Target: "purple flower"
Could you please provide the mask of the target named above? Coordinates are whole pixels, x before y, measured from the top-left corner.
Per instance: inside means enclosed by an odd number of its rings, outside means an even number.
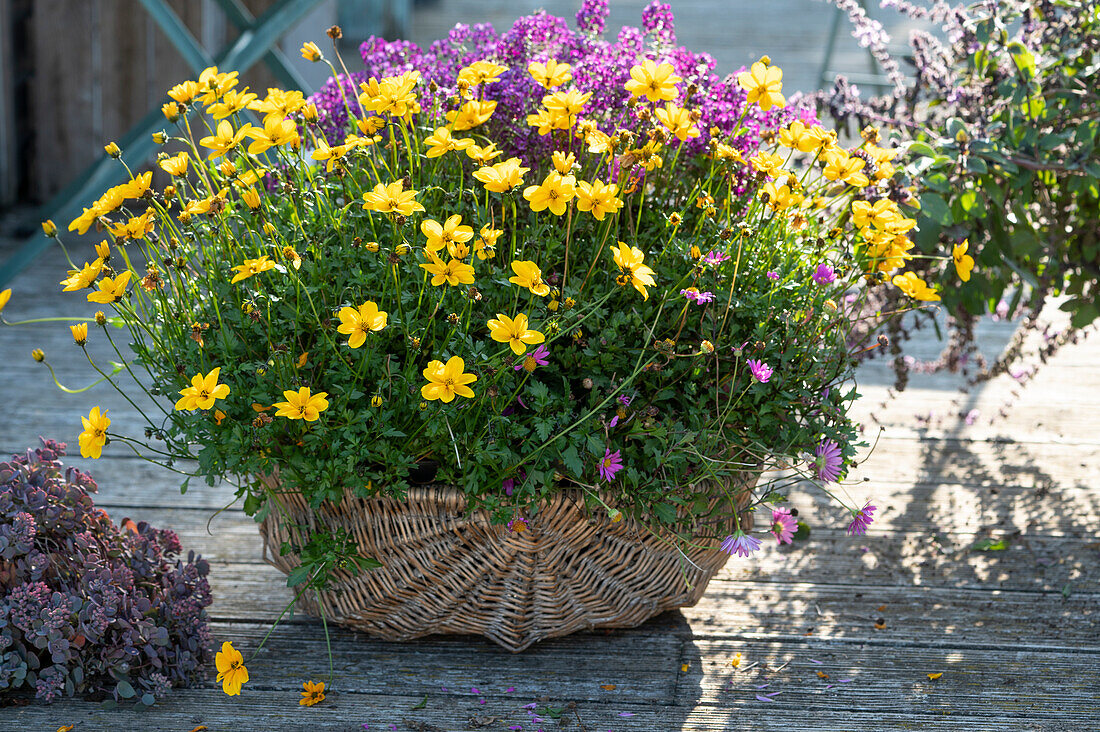
[[[614,479],[616,473],[623,468],[620,451],[611,452],[609,448],[605,448],[605,456],[598,462],[598,470],[602,480],[609,481]]]
[[[834,441],[830,439],[824,439],[814,450],[815,459],[813,465],[816,469],[818,479],[825,482],[835,482],[839,477],[844,462],[840,446]]]
[[[598,36],[602,34],[606,25],[606,20],[609,13],[608,0],[583,0],[581,8],[577,13],[575,18],[578,28],[582,31],[592,33]]]
[[[794,534],[797,529],[797,523],[788,509],[779,508],[781,509],[773,509],[771,533],[776,537],[778,544],[792,544]]]
[[[662,3],[658,0],[654,0],[642,11],[642,26],[647,34],[652,33],[659,46],[673,46],[676,42],[673,14],[669,3]]]
[[[612,429],[618,425],[619,419],[617,413],[608,424],[608,429]]]
[[[779,273],[775,271],[769,271],[766,276],[770,279],[774,281],[779,281],[780,277]]]
[[[826,263],[820,263],[817,267],[812,277],[814,281],[821,285],[825,285],[832,284],[836,279],[836,274],[832,267]]]
[[[514,478],[507,478],[502,481],[502,487],[506,495],[510,497],[513,493],[515,481]]]
[[[730,257],[727,253],[714,250],[712,250],[705,255],[703,259],[704,263],[710,265],[714,266],[730,259]]]
[[[691,287],[686,289],[683,289],[679,292],[689,300],[698,304],[702,304],[714,301],[714,296],[712,292],[707,291],[701,292],[695,287]]]
[[[624,394],[617,397],[618,403],[625,407],[630,405],[632,400],[630,396]]]
[[[508,531],[512,533],[521,533],[527,531],[529,527],[527,519],[523,517],[515,517],[508,522],[507,527]],[[476,689],[471,689],[471,694],[477,694]]]
[[[748,557],[760,548],[761,542],[754,538],[745,534],[739,529],[734,534],[727,537],[721,544],[720,548],[728,554],[732,556],[736,554],[743,557]]]
[[[767,383],[774,372],[772,368],[762,361],[751,359],[746,362],[750,369],[753,379],[761,383]]]
[[[863,535],[866,531],[867,527],[873,522],[873,514],[876,508],[868,502],[861,510],[853,510],[853,518],[847,529],[848,536]]]
[[[540,344],[537,348],[526,354],[525,358],[517,363],[514,367],[515,371],[525,370],[530,373],[534,371],[538,366],[546,366],[549,362],[548,360],[549,352],[545,345]]]

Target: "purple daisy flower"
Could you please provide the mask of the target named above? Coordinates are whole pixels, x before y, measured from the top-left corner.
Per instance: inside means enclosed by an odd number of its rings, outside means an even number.
[[[528,530],[529,526],[527,519],[521,517],[515,517],[508,522],[507,527],[510,533],[521,533]],[[477,692],[472,690],[472,694]]]
[[[611,452],[609,448],[606,448],[604,457],[598,462],[598,469],[601,479],[606,481],[610,481],[614,479],[616,473],[623,468],[620,451]]]
[[[878,507],[871,505],[868,501],[861,510],[853,511],[853,519],[847,528],[847,533],[849,536],[862,535],[866,532],[867,527],[873,522],[873,513]]]
[[[779,273],[775,271],[770,271],[766,273],[768,278],[774,281],[779,281],[780,277]]]
[[[751,359],[746,362],[750,369],[753,379],[761,383],[767,383],[774,372],[772,368],[762,361]]]
[[[812,277],[814,281],[821,285],[825,285],[832,284],[836,279],[836,275],[834,269],[826,263],[820,263],[817,267]]]
[[[722,262],[730,259],[730,256],[724,252],[713,250],[706,254],[703,260],[705,264],[714,266]]]
[[[794,534],[797,529],[797,523],[788,509],[781,508],[777,509],[773,509],[771,533],[776,537],[778,544],[792,544]]]
[[[514,369],[516,371],[525,370],[530,373],[534,371],[538,366],[546,366],[549,362],[548,360],[549,352],[545,345],[539,345],[538,347],[526,354],[525,358],[515,364]]]
[[[692,288],[683,289],[679,292],[689,300],[697,304],[702,304],[711,302],[715,299],[713,293],[708,291],[700,292],[697,288],[691,287]]]
[[[840,446],[834,441],[830,439],[825,439],[815,449],[813,466],[816,470],[818,479],[827,482],[835,482],[839,477],[844,462]]]
[[[721,544],[720,548],[728,554],[732,556],[736,554],[743,557],[748,557],[760,548],[761,544],[759,540],[745,534],[742,530],[737,530],[734,534],[727,537]]]
[[[624,394],[617,397],[618,403],[625,407],[630,405],[632,400],[630,396]]]

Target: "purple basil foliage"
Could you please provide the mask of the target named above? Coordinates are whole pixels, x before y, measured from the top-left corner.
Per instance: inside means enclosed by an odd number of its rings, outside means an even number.
[[[724,140],[741,122],[747,132],[726,143],[750,157],[760,146],[762,133],[775,131],[797,118],[809,123],[817,121],[811,106],[793,102],[786,108],[762,112],[757,104],[746,109],[746,93],[736,84],[736,73],[720,79],[712,56],[676,46],[672,11],[667,3],[653,2],[643,11],[643,28],[623,27],[614,42],[602,38],[607,12],[607,0],[586,0],[577,15],[578,30],[571,28],[566,20],[542,12],[518,18],[511,28],[499,35],[489,24],[459,24],[425,50],[412,43],[371,37],[359,47],[365,69],[330,79],[311,99],[317,106],[321,128],[332,145],[341,142],[349,128],[345,96],[352,110],[357,110],[358,85],[372,77],[380,79],[418,69],[423,79],[419,92],[421,105],[426,113],[434,109],[438,115],[457,106],[456,78],[461,69],[477,60],[490,60],[509,68],[499,82],[485,86],[484,98],[498,103],[493,118],[478,131],[487,135],[509,156],[516,155],[529,162],[549,155],[554,141],[527,124],[526,117],[536,111],[547,92],[526,71],[529,63],[551,58],[571,64],[573,80],[563,88],[592,93],[582,117],[594,121],[607,134],[621,128],[640,133],[647,127],[627,105],[631,95],[624,89],[631,67],[645,58],[671,63],[682,80],[680,104],[699,111],[701,136],[685,142],[670,141],[670,145],[684,144],[691,154],[705,153],[714,128]]]
[[[128,521],[117,528],[103,510],[96,508],[91,497],[98,489],[91,475],[61,464],[66,445],[44,438],[42,447],[29,450],[0,465],[0,693],[27,689],[46,702],[80,693],[147,704],[164,697],[170,688],[197,681],[212,655],[205,608],[211,603],[207,563],[190,553],[186,562],[176,559],[181,545],[175,533]]]

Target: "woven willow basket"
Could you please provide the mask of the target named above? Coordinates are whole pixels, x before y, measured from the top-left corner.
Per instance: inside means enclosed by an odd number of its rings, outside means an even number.
[[[356,537],[362,554],[382,560],[384,567],[352,575],[338,574],[335,586],[320,595],[326,619],[385,640],[406,640],[437,633],[484,635],[510,651],[520,651],[538,641],[587,629],[633,627],[666,610],[694,605],[728,556],[718,548],[718,540],[700,541],[704,548],[687,548],[686,557],[662,536],[655,536],[628,516],[614,524],[605,513],[588,511],[578,495],[560,494],[544,504],[522,534],[491,523],[485,511],[467,513],[465,497],[455,489],[438,486],[411,488],[404,503],[388,498],[359,498],[347,492],[339,505],[326,504],[314,512],[299,492],[280,489],[277,478],[260,478],[277,491],[293,525],[344,529]],[[301,564],[296,554],[278,555],[282,543],[303,544],[302,532],[275,519],[273,510],[261,524],[265,560],[287,574]],[[747,473],[734,488],[740,510],[747,506],[757,474]],[[299,600],[299,609],[319,616],[316,594],[305,593]],[[741,511],[742,527],[749,528],[752,514]]]

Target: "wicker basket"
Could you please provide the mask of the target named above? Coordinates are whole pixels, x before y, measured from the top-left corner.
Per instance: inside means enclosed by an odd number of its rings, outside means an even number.
[[[407,640],[434,633],[481,634],[512,651],[520,651],[538,641],[586,629],[633,627],[666,610],[694,605],[728,557],[713,540],[704,548],[688,548],[687,555],[627,517],[614,524],[605,513],[587,511],[577,495],[560,494],[545,504],[521,534],[491,523],[485,511],[467,514],[465,497],[456,489],[434,486],[410,489],[406,502],[385,498],[363,499],[348,492],[339,505],[325,504],[315,512],[297,491],[279,491],[292,526],[342,528],[355,536],[364,555],[380,559],[385,566],[353,576],[339,574],[336,586],[321,595],[326,619],[385,640]],[[301,544],[301,532],[273,518],[274,511],[261,523],[265,560],[287,574],[301,564],[296,554],[278,555],[284,541]],[[740,508],[746,508],[757,474],[747,472],[736,488]],[[318,616],[317,595],[299,598],[300,609]],[[748,528],[752,514],[741,512],[742,527]],[[271,488],[278,490],[278,478],[265,478]]]

